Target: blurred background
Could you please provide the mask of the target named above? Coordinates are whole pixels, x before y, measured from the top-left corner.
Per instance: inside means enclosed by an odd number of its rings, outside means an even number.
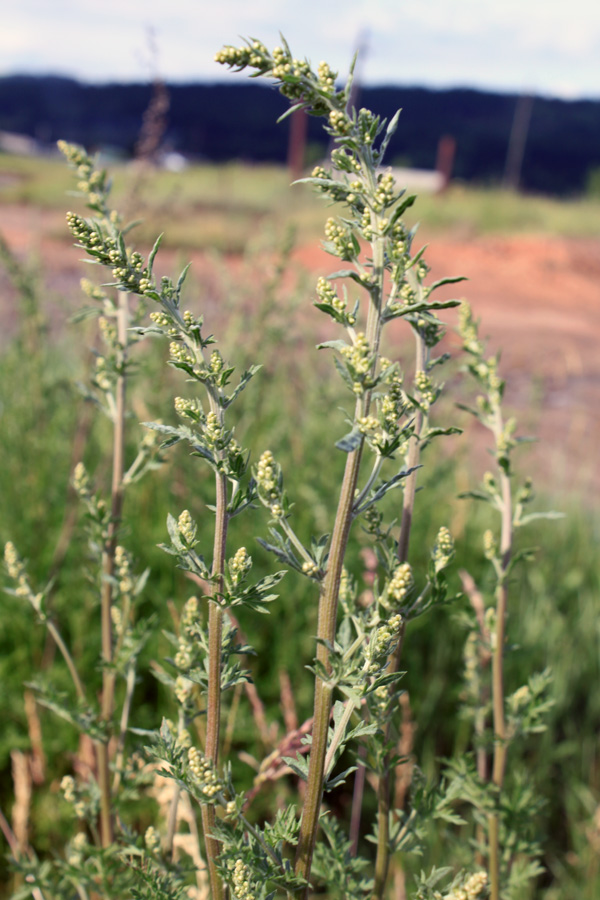
[[[470,279],[459,287],[476,312],[493,353],[501,349],[508,410],[537,442],[521,452],[522,475],[533,474],[540,508],[564,511],[563,521],[541,525],[521,539],[539,549],[536,563],[515,575],[508,679],[514,687],[549,664],[555,677],[549,732],[514,752],[533,771],[546,805],[536,820],[545,870],[525,898],[596,900],[600,895],[600,699],[599,446],[600,436],[600,11],[587,2],[460,0],[401,4],[386,0],[314,2],[149,0],[92,4],[9,0],[3,7],[0,52],[0,541],[13,540],[41,584],[53,575],[52,605],[83,666],[94,668],[96,599],[85,575],[86,548],[69,482],[75,463],[82,458],[103,484],[110,436],[75,386],[88,379],[92,351],[99,346],[93,320],[71,321],[84,300],[78,282],[90,269],[80,263],[64,224],[66,209],[84,212],[55,144],[60,137],[96,152],[114,175],[114,205],[141,223],[135,234],[140,251],[147,252],[158,232],[166,233],[157,268],[171,274],[192,259],[186,305],[204,316],[234,364],[266,363],[260,382],[245,393],[238,426],[256,455],[269,446],[284,466],[301,536],[328,531],[341,460],[331,447],[344,428],[339,386],[326,358],[315,361],[314,344],[329,335],[312,305],[316,278],[337,267],[318,245],[329,210],[304,186],[289,186],[330,152],[320,121],[297,115],[276,124],[287,104],[274,89],[221,69],[212,58],[221,45],[254,36],[273,48],[284,34],[296,56],[331,62],[342,84],[355,51],[359,52],[354,102],[388,118],[403,109],[387,158],[400,184],[420,194],[411,214],[434,278],[463,274]],[[20,839],[44,856],[68,824],[56,793],[79,748],[70,728],[36,706],[22,685],[41,669],[65,687],[68,682],[44,636],[13,597],[1,598],[0,810],[21,829]],[[438,777],[440,759],[468,747],[468,726],[457,717],[464,637],[459,605],[417,623],[406,648],[407,686],[416,729],[411,750],[428,777]],[[460,563],[484,589],[488,575],[480,544],[488,513],[454,497],[475,486],[488,465],[484,435],[463,416],[464,435],[426,459],[413,553],[418,566],[441,523],[452,527]],[[190,593],[156,545],[163,540],[166,515],[187,505],[200,516],[211,495],[210,476],[180,452],[151,479],[136,486],[126,509],[126,538],[141,564],[153,567],[143,607],[170,628],[167,600],[180,604]],[[289,575],[284,600],[257,634],[251,621],[241,623],[260,652],[253,674],[275,735],[279,722],[290,658],[311,660],[315,599],[304,582]],[[172,417],[172,398],[182,387],[163,363],[164,347],[143,347],[132,393],[131,453],[138,435],[135,422]],[[139,686],[140,726],[152,728],[169,707],[151,678]],[[273,568],[254,539],[267,525],[258,515],[232,542],[250,547],[259,573]],[[445,864],[466,836],[430,841],[428,861]],[[410,345],[401,330],[390,328],[388,354],[411,364]],[[300,721],[310,713],[309,682],[293,682],[294,711]],[[469,400],[457,358],[446,374],[453,399]],[[356,575],[362,578],[362,536],[356,533],[351,552]],[[252,709],[240,703],[241,739],[252,734]],[[457,421],[451,402],[438,413],[441,425]],[[160,659],[167,653],[158,636],[146,657]],[[252,752],[260,756],[274,739],[264,733]],[[240,760],[236,777],[251,784],[252,772]],[[456,348],[450,314],[446,349]],[[16,809],[14,793],[29,800]]]

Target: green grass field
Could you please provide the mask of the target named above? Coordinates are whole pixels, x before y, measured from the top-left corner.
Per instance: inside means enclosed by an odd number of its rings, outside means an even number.
[[[302,243],[321,238],[325,207],[307,186],[297,185],[290,189],[290,177],[286,168],[270,165],[245,165],[233,163],[227,165],[195,165],[178,174],[165,171],[136,171],[129,165],[110,166],[114,176],[114,196],[118,206],[143,219],[141,235],[150,240],[153,220],[161,221],[167,245],[184,250],[215,249],[225,252],[240,252],[246,246],[248,234],[267,224],[276,231],[292,221]],[[455,184],[442,196],[422,194],[414,213],[410,209],[406,219],[412,225],[418,220],[429,234],[457,232],[461,235],[496,234],[508,235],[535,234],[581,237],[597,236],[600,211],[600,198],[561,200],[538,196],[524,196],[496,189]],[[73,186],[72,179],[59,158],[21,158],[0,154],[0,203],[21,203],[64,212],[66,196]]]

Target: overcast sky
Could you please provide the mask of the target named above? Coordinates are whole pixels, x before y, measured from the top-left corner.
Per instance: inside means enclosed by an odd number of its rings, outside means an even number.
[[[325,58],[343,74],[361,37],[365,46],[360,74],[364,83],[425,85],[442,87],[471,86],[494,90],[527,91],[565,97],[600,97],[600,1],[592,0],[392,0],[161,0],[3,0],[0,30],[0,73],[59,73],[93,81],[146,81],[152,70],[148,33],[151,28],[156,38],[158,71],[165,80],[210,81],[227,79],[227,73],[213,62],[214,52],[225,43],[239,43],[239,36],[256,36],[272,47],[277,44],[279,31],[284,33],[296,55],[309,58],[314,64]]]

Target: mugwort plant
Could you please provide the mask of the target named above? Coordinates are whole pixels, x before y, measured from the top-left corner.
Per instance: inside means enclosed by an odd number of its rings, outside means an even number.
[[[322,118],[334,147],[330,159],[302,180],[333,204],[322,245],[340,264],[316,283],[314,303],[340,335],[319,345],[331,355],[347,400],[347,430],[334,443],[346,461],[328,533],[310,538],[296,528],[298,500],[289,495],[282,467],[268,447],[249,448],[235,431],[231,409],[259,372],[259,360],[237,375],[198,315],[182,305],[186,267],[177,280],[154,274],[160,237],[146,259],[130,242],[131,230],[109,204],[110,181],[81,148],[62,143],[61,149],[75,172],[90,215],[67,214],[68,228],[89,259],[109,273],[110,284],[83,283],[104,342],[90,378],[89,396],[111,424],[113,439],[111,490],[106,497],[80,462],[72,483],[83,506],[101,619],[100,686],[80,669],[45,602],[48,589],[37,590],[14,544],[5,547],[5,564],[15,594],[27,601],[61,652],[74,684],[71,696],[40,684],[37,698],[89,738],[95,762],[88,774],[64,777],[61,790],[77,824],[67,845],[46,861],[31,851],[13,854],[19,877],[13,897],[211,898],[217,900],[325,897],[380,900],[391,895],[390,875],[409,854],[426,852],[428,829],[464,829],[468,849],[452,867],[428,866],[406,890],[416,900],[512,899],[539,870],[532,830],[533,792],[519,772],[506,769],[512,742],[543,727],[549,675],[544,673],[506,695],[503,670],[511,573],[524,554],[513,546],[514,532],[537,515],[524,512],[532,496],[530,481],[515,488],[512,461],[516,425],[503,419],[498,358],[487,358],[472,313],[458,300],[438,299],[437,288],[463,280],[457,276],[431,282],[425,256],[403,216],[416,199],[399,188],[383,160],[400,114],[387,123],[368,110],[349,108],[352,74],[342,89],[327,62],[317,67],[293,57],[286,43],[271,51],[253,39],[240,48],[223,47],[216,62],[273,80],[292,106]],[[448,762],[441,785],[427,784],[415,765],[405,803],[396,808],[394,784],[408,762],[399,751],[399,714],[404,696],[402,662],[413,619],[456,598],[446,578],[456,550],[449,528],[441,521],[425,567],[413,565],[411,549],[419,476],[430,442],[460,432],[456,425],[436,424],[432,413],[445,388],[440,376],[449,354],[438,350],[446,328],[437,313],[458,307],[464,352],[480,393],[472,412],[492,434],[495,469],[471,495],[490,504],[500,516],[500,535],[487,530],[482,538],[495,582],[489,599],[466,577],[465,708],[473,723],[473,751]],[[222,722],[231,695],[251,677],[243,662],[252,649],[240,633],[236,617],[240,609],[257,616],[286,601],[286,570],[306,578],[306,594],[318,608],[315,653],[310,665],[314,702],[313,718],[282,746],[277,762],[288,774],[290,802],[254,816],[249,792],[237,785]],[[169,641],[173,654],[153,671],[170,692],[173,707],[152,732],[136,728],[133,702],[142,650],[157,624],[137,612],[150,574],[132,558],[123,521],[123,497],[130,485],[165,462],[167,449],[180,442],[212,472],[213,549],[200,545],[198,524],[186,507],[168,515],[165,551],[198,589],[181,604]],[[160,421],[146,422],[133,460],[126,459],[127,389],[137,345],[151,338],[167,338],[170,365],[189,384]],[[251,550],[233,543],[230,525],[237,516],[252,517],[254,533],[282,568],[253,579]],[[368,597],[353,576],[351,533],[358,529],[368,539],[374,561]],[[413,338],[414,351],[401,360],[384,356],[384,330],[399,319]],[[354,785],[351,818],[330,801],[348,780]],[[155,799],[155,821],[141,832],[135,815],[145,797]]]

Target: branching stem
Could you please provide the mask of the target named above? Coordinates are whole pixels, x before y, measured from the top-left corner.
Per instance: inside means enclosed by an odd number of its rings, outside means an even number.
[[[400,563],[407,563],[416,489],[417,475],[420,457],[420,445],[424,419],[421,409],[417,409],[414,424],[414,432],[410,439],[407,461],[407,470],[412,470],[405,480],[402,513],[397,555]],[[374,900],[382,900],[386,885],[389,867],[389,827],[391,795],[391,769],[389,755],[378,783],[378,838],[373,896]],[[415,373],[425,371],[426,359],[426,345],[421,335],[415,330],[416,347],[415,358]],[[395,673],[399,671],[405,633],[405,625],[403,621],[397,647],[389,662],[388,673]],[[391,733],[391,722],[387,721],[384,743],[389,744]]]
[[[492,654],[492,704],[494,731],[494,749],[492,773],[492,781],[498,792],[498,799],[503,786],[508,745],[504,708],[504,692],[503,669],[506,619],[508,595],[507,576],[511,558],[512,544],[512,500],[510,479],[508,474],[501,468],[500,479],[502,502],[501,541],[500,546],[501,572],[496,591],[496,626],[495,643]],[[494,812],[488,819],[490,894],[491,900],[500,900],[500,869],[499,816]],[[502,433],[502,423],[500,419],[497,436]]]
[[[113,452],[111,498],[111,517],[107,532],[103,555],[102,570],[103,577],[101,592],[101,631],[103,670],[101,717],[109,731],[114,708],[115,672],[112,666],[113,654],[111,609],[117,535],[122,513],[124,462],[126,375],[129,313],[127,293],[119,292],[117,319],[117,338],[119,345],[119,371],[115,388],[115,410],[113,428]],[[106,849],[113,841],[113,831],[108,737],[96,743],[100,800],[100,834],[102,846]]]
[[[218,765],[221,710],[221,686],[223,611],[217,600],[211,600],[209,606],[209,661],[205,755],[216,769]],[[223,591],[227,533],[228,525],[227,500],[227,477],[219,471],[216,475],[216,511],[214,545],[212,573],[215,579],[213,583],[213,595],[217,596]],[[222,900],[224,893],[223,884],[215,864],[219,854],[219,843],[211,836],[216,819],[214,805],[202,805],[202,818],[212,900]],[[219,414],[222,419],[222,409]]]
[[[332,537],[326,575],[323,584],[319,603],[317,661],[327,672],[329,667],[329,652],[324,642],[334,643],[336,632],[339,591],[345,554],[354,513],[355,496],[364,442],[364,437],[355,451],[348,453]],[[329,723],[333,694],[333,685],[317,674],[315,685],[314,720],[307,786],[296,860],[296,874],[309,881],[318,827],[325,772]],[[380,342],[384,268],[384,238],[376,235],[372,242],[373,260],[372,265],[373,285],[370,295],[366,332],[367,343],[376,363]],[[357,398],[355,420],[368,414],[372,392],[367,391]],[[375,187],[374,168],[366,159],[363,164],[363,172],[374,193]],[[373,234],[378,234],[377,216],[372,213]],[[309,890],[308,884],[302,897],[308,898]]]

